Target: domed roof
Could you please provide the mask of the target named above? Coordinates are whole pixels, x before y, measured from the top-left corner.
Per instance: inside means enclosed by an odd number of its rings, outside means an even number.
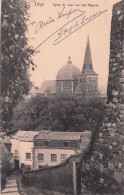
[[[70,56],[68,62],[67,60],[67,65],[64,65],[58,72],[56,78],[56,80],[71,80],[78,79],[78,75],[82,74],[80,73],[82,72],[78,69],[80,68],[77,68],[74,64],[73,66],[71,59],[70,61]]]

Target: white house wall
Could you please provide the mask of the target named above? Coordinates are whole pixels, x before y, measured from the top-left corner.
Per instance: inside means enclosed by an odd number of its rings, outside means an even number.
[[[28,142],[20,141],[20,161],[21,165],[23,163],[26,165],[30,165],[32,169],[33,159],[32,153],[33,147],[33,142]],[[26,159],[26,153],[31,153],[31,159]]]
[[[39,169],[39,166],[48,166],[46,165],[51,166],[53,166],[61,163],[61,156],[59,155],[64,154],[68,155],[67,156],[67,158],[72,155],[76,154],[76,151],[72,149],[58,149],[52,148],[54,149],[36,149],[34,150],[35,160],[34,165],[34,169]],[[52,160],[51,162],[51,154],[57,154],[57,161],[53,162]],[[40,153],[44,154],[44,160],[38,160],[38,153]]]

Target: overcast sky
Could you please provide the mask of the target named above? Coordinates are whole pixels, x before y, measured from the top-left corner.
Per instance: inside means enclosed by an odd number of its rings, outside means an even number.
[[[31,80],[36,84],[34,85],[40,87],[44,80],[55,80],[58,70],[67,63],[68,56],[70,56],[73,64],[77,66],[81,70],[83,66],[84,57],[86,46],[87,41],[87,37],[89,36],[91,51],[93,65],[95,72],[99,74],[99,90],[106,90],[107,85],[108,73],[109,56],[110,48],[110,28],[112,12],[112,7],[114,3],[121,1],[119,0],[68,0],[50,0],[40,1],[28,0],[31,4],[30,11],[31,15],[28,23],[29,29],[29,44],[35,48],[39,46],[36,52],[40,52],[33,57],[34,62],[37,66],[36,70],[31,72]],[[93,20],[82,26],[80,24],[84,17],[88,18],[88,22],[91,15]],[[67,32],[63,33],[63,31],[71,28],[72,26],[72,30]],[[55,41],[56,39],[60,40],[63,39],[61,42],[55,45],[59,41]],[[55,4],[61,4],[60,6],[55,6]],[[73,4],[73,6],[68,6],[68,4]],[[93,8],[87,4],[92,4]],[[66,24],[68,24],[62,28],[61,27]],[[57,31],[60,27],[61,31]],[[70,32],[73,32],[75,29],[75,32],[71,34]],[[93,16],[95,13],[97,17]],[[37,5],[38,1],[40,6]],[[65,2],[65,6],[62,5]],[[46,24],[47,21],[50,24]],[[43,42],[46,38],[47,40]],[[81,6],[74,5],[76,4]],[[81,26],[81,28],[77,28]],[[86,21],[83,22],[86,23]],[[45,23],[45,25],[42,24]]]

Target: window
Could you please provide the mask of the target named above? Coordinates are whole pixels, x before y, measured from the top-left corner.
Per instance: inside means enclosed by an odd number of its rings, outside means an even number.
[[[55,154],[51,154],[51,161],[57,161],[57,155]]]
[[[48,146],[48,141],[45,141],[45,146]]]
[[[69,143],[70,142],[64,142],[64,146],[67,147],[68,147]]]
[[[31,153],[26,153],[26,159],[31,159]]]
[[[15,150],[15,153],[14,153],[17,158],[18,156],[18,150]]]
[[[40,153],[38,153],[38,160],[44,160],[44,154]]]
[[[63,154],[59,155],[61,156],[61,162],[65,161],[67,158],[67,154]]]
[[[63,87],[69,89],[71,89],[71,82],[66,81],[63,83]]]

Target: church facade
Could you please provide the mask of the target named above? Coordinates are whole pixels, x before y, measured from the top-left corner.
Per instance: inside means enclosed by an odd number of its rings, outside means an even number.
[[[53,96],[57,95],[66,94],[78,96],[82,96],[85,99],[89,99],[94,98],[98,96],[98,74],[94,71],[92,62],[90,46],[89,39],[88,37],[87,45],[86,47],[84,61],[82,71],[81,71],[74,65],[73,64],[70,58],[69,56],[69,58],[66,65],[65,65],[61,68],[60,69],[57,74],[56,79],[55,81],[44,81],[44,82],[41,87],[41,91],[43,92],[39,93],[45,96]],[[45,89],[43,89],[43,86],[45,86]],[[51,86],[49,84],[50,82]]]

